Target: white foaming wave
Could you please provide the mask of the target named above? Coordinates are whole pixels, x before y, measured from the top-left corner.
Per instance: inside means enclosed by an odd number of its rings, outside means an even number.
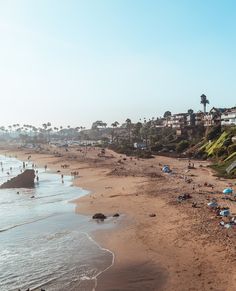
[[[109,269],[114,265],[115,259],[115,254],[113,252],[106,248],[101,247],[90,235],[89,237],[89,234],[85,232],[80,232],[86,235],[90,241],[91,241],[97,246],[98,246],[99,249],[107,252],[111,254],[112,254],[112,260],[111,265],[107,267],[103,270],[99,272],[95,276],[89,277],[85,275],[82,277],[84,281],[85,280],[95,280],[95,285],[93,289],[91,290],[94,291],[95,291],[97,286],[97,280],[98,276],[99,276],[103,273]]]

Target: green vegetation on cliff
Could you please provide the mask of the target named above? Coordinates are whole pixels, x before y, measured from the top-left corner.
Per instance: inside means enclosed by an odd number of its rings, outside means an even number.
[[[235,127],[231,127],[223,130],[224,131],[217,131],[216,128],[211,130],[208,135],[200,145],[199,143],[198,156],[205,158],[211,158],[214,162],[212,168],[217,171],[218,175],[230,178],[236,177],[236,145],[232,141],[232,137],[235,135],[236,129]],[[214,137],[213,139],[209,139],[209,137]]]

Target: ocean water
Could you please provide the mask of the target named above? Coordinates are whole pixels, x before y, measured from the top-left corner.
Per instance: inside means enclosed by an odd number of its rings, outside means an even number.
[[[68,202],[88,193],[84,189],[72,186],[72,178],[64,175],[64,183],[62,183],[60,175],[47,172],[42,169],[38,169],[39,180],[34,189],[0,189],[0,291],[27,290],[39,290],[43,288],[48,291],[53,290],[81,290],[85,291],[95,290],[98,275],[112,265],[114,257],[110,251],[102,248],[89,236],[90,231],[110,227],[109,223],[97,224],[86,216],[75,214],[75,205]],[[22,169],[22,162],[14,158],[0,156],[0,184],[14,176],[18,175]],[[32,168],[30,161],[27,167]]]

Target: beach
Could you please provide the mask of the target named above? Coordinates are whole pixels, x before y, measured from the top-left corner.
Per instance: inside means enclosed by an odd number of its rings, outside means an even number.
[[[214,197],[221,199],[223,190],[231,181],[216,178],[207,166],[208,162],[194,161],[194,169],[188,169],[188,160],[171,158],[158,156],[152,159],[145,160],[127,157],[108,150],[102,156],[100,148],[89,147],[85,149],[76,147],[68,149],[46,146],[39,150],[10,148],[6,151],[3,146],[1,150],[3,154],[15,156],[19,159],[24,160],[30,155],[32,160],[40,167],[46,166],[54,172],[66,175],[77,170],[78,174],[74,180],[74,185],[81,187],[90,191],[88,195],[75,200],[77,213],[84,214],[91,216],[95,213],[101,212],[110,217],[117,213],[121,216],[112,221],[115,227],[95,232],[93,236],[97,242],[114,253],[115,257],[114,265],[99,276],[96,290],[213,290],[236,290],[236,279],[235,275],[236,265],[235,246],[236,230],[219,227],[219,218],[205,206]],[[221,205],[229,205],[232,212],[236,212],[236,203],[222,200]],[[185,201],[177,202],[177,197],[185,193],[190,194],[192,198]],[[167,174],[161,171],[163,165],[168,165],[173,173]],[[194,201],[197,207],[191,207]]]

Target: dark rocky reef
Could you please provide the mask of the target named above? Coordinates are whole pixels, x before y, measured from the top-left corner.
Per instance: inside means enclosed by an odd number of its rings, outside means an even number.
[[[2,184],[0,187],[0,189],[13,188],[33,188],[34,186],[35,171],[33,170],[27,169],[29,170],[25,170],[24,172]]]

